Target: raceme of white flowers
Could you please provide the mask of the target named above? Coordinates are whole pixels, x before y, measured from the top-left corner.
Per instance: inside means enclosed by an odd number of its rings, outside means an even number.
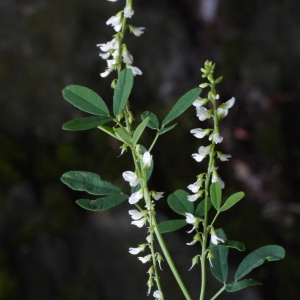
[[[99,74],[101,77],[105,77],[109,75],[112,71],[116,70],[122,61],[126,64],[126,68],[130,68],[134,75],[141,75],[142,71],[138,68],[134,66],[132,66],[133,62],[133,57],[128,50],[126,45],[122,42],[125,31],[128,27],[131,33],[138,37],[144,33],[145,27],[136,27],[130,24],[126,25],[126,20],[132,17],[134,13],[132,6],[132,2],[128,1],[124,9],[108,19],[105,25],[112,26],[115,32],[114,38],[106,43],[97,44],[100,50],[101,51],[99,55],[102,59],[106,60],[107,66],[105,71]],[[107,0],[111,2],[115,2],[118,0]]]

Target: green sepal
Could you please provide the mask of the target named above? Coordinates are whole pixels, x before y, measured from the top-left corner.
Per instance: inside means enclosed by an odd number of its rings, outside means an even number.
[[[106,181],[101,180],[99,175],[91,172],[75,171],[68,171],[61,176],[61,181],[72,189],[79,191],[84,191],[90,194],[97,195],[109,195],[114,194],[121,193],[121,190],[116,186]]]
[[[121,128],[118,128],[114,129],[116,137],[123,142],[128,145],[130,145],[132,142],[132,138],[130,134],[129,135],[128,131],[123,128],[119,127]]]
[[[174,124],[171,126],[164,128],[163,128],[159,130],[158,130],[156,134],[159,135],[161,135],[173,129],[177,124],[176,122],[175,124]]]
[[[110,117],[106,116],[93,116],[91,117],[86,117],[72,120],[67,122],[68,123],[63,124],[62,128],[65,130],[76,131],[92,129],[109,122],[109,121],[114,120]]]
[[[186,93],[177,101],[168,114],[164,119],[162,123],[163,126],[167,125],[170,122],[179,116],[187,109],[191,106],[193,102],[197,99],[201,92],[201,88],[198,87],[191,90]]]
[[[244,279],[244,280],[228,284],[226,286],[225,290],[228,292],[235,292],[239,290],[243,289],[247,287],[259,285],[263,285],[259,282],[251,279]]]
[[[215,182],[210,185],[210,191],[211,201],[216,210],[219,210],[221,204],[222,194],[221,186],[219,182]]]
[[[274,261],[282,259],[285,257],[285,251],[283,247],[275,245],[268,245],[257,249],[246,256],[240,264],[235,274],[235,281],[237,281],[249,273],[255,268],[263,264],[264,262],[269,261]]]
[[[160,232],[161,233],[165,233],[175,231],[183,227],[187,224],[185,219],[180,219],[176,220],[170,220],[162,222],[158,224],[158,228]]]
[[[118,205],[122,203],[128,199],[128,195],[124,194],[118,194],[116,195],[112,195],[94,200],[84,199],[80,199],[76,200],[76,203],[83,208],[87,210],[94,211],[100,211],[109,209]]]
[[[109,111],[105,103],[101,97],[95,92],[88,88],[77,85],[70,85],[65,88],[62,92],[64,99],[68,101],[73,105],[83,111],[93,114],[98,115],[102,115],[106,116],[109,115]]]
[[[224,204],[219,210],[221,212],[228,210],[228,209],[234,205],[239,201],[245,196],[244,192],[238,192],[232,195],[226,200]]]
[[[210,267],[211,272],[216,279],[225,284],[227,280],[228,274],[228,262],[227,262],[229,250],[228,247],[221,247],[221,246],[210,243],[210,251],[212,255]],[[227,239],[226,235],[223,230],[224,229],[217,229],[216,231],[216,235],[220,238],[224,239],[225,242]]]
[[[120,74],[118,79],[117,84],[114,90],[113,101],[113,111],[115,116],[118,116],[122,111],[126,104],[132,89],[133,83],[133,74],[131,68],[127,68],[122,70]]]
[[[197,206],[194,214],[195,216],[200,218],[204,216],[205,212],[205,200],[204,200],[200,202]],[[208,212],[212,206],[212,204],[210,198],[208,198]]]
[[[133,146],[135,146],[139,139],[146,127],[150,119],[149,117],[148,117],[144,119],[142,123],[139,124],[135,130],[133,135],[132,142]]]
[[[194,205],[192,202],[188,201],[188,198],[187,198],[189,194],[186,191],[182,190],[177,190],[172,194],[171,194],[168,196],[167,201],[171,209],[175,211],[177,213],[185,216],[185,212],[192,213],[194,212]]]
[[[154,113],[147,111],[146,111],[141,114],[141,116],[142,120],[146,119],[148,116],[150,120],[149,121],[147,125],[149,128],[154,129],[159,129],[159,123],[158,119]]]

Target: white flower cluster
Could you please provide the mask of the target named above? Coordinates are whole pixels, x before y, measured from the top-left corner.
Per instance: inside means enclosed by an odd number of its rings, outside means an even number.
[[[112,71],[116,70],[122,62],[126,64],[126,67],[131,69],[134,75],[141,75],[142,71],[138,68],[132,65],[133,61],[133,57],[129,52],[125,44],[119,42],[122,40],[121,36],[123,36],[126,28],[128,26],[130,31],[136,36],[140,36],[144,32],[145,28],[143,27],[136,27],[132,25],[126,25],[126,19],[131,18],[134,13],[132,6],[132,2],[128,1],[124,10],[119,12],[107,20],[106,24],[112,26],[117,33],[112,40],[107,42],[108,43],[97,44],[101,52],[99,56],[107,62],[107,67],[105,71],[99,74],[101,77],[105,77],[109,75]],[[116,2],[118,0],[107,0],[112,2]]]

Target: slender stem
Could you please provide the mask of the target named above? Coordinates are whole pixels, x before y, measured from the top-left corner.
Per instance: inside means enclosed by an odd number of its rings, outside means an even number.
[[[214,300],[215,299],[225,290],[226,286],[225,284],[210,300]]]
[[[157,224],[155,216],[153,216],[153,219],[154,231],[156,235],[158,241],[165,257],[170,268],[178,284],[184,295],[187,300],[192,300],[192,299],[189,293],[180,276],[171,257],[159,230]]]

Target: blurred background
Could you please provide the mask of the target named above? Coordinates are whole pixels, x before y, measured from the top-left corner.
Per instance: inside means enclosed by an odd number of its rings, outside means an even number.
[[[66,132],[61,129],[63,123],[84,115],[62,99],[61,90],[69,84],[77,84],[96,90],[111,108],[112,91],[110,85],[115,75],[103,79],[98,75],[105,70],[105,62],[100,58],[96,44],[110,41],[114,31],[104,23],[107,19],[123,8],[125,1],[111,2],[103,0],[0,0],[0,87],[0,300],[95,299],[146,299],[147,267],[128,253],[128,249],[144,242],[145,230],[130,225],[130,218],[127,211],[132,208],[127,202],[109,211],[93,213],[85,211],[76,205],[75,200],[86,195],[72,191],[60,182],[60,175],[69,170],[81,170],[99,173],[104,180],[108,180],[129,192],[121,176],[122,172],[133,169],[128,153],[119,157],[121,145],[95,129],[82,132]],[[206,59],[217,63],[216,76],[224,76],[223,82],[219,85],[220,101],[224,102],[235,95],[236,103],[222,123],[221,133],[225,138],[219,149],[233,156],[230,162],[220,164],[219,172],[226,185],[225,196],[241,190],[245,191],[246,197],[230,211],[219,218],[216,227],[222,227],[230,239],[243,241],[246,246],[246,252],[230,251],[230,279],[244,255],[263,245],[278,244],[286,248],[286,258],[282,261],[266,264],[252,272],[248,277],[263,282],[263,286],[249,288],[233,294],[225,294],[219,299],[265,300],[298,299],[300,279],[299,227],[300,201],[300,7],[297,0],[164,0],[133,1],[135,13],[129,24],[146,27],[145,34],[138,38],[128,34],[126,43],[143,75],[135,77],[135,86],[130,100],[138,123],[143,110],[153,111],[162,120],[177,99],[187,91],[202,82],[200,70]],[[174,191],[196,181],[196,175],[205,171],[206,163],[195,163],[191,156],[206,140],[197,140],[188,132],[193,128],[209,126],[199,123],[192,108],[177,120],[177,127],[158,141],[154,152],[155,170],[150,182],[151,188],[165,192],[165,197],[158,202],[158,220],[176,217],[167,209],[166,197]],[[189,271],[191,260],[200,250],[186,245],[192,238],[184,230],[165,235],[173,256],[193,297],[197,300],[200,281],[200,269],[196,267]],[[166,290],[166,299],[184,299],[164,262],[161,277]],[[213,294],[222,286],[209,276],[208,296]],[[153,132],[147,131],[142,141],[147,148],[153,137]]]

